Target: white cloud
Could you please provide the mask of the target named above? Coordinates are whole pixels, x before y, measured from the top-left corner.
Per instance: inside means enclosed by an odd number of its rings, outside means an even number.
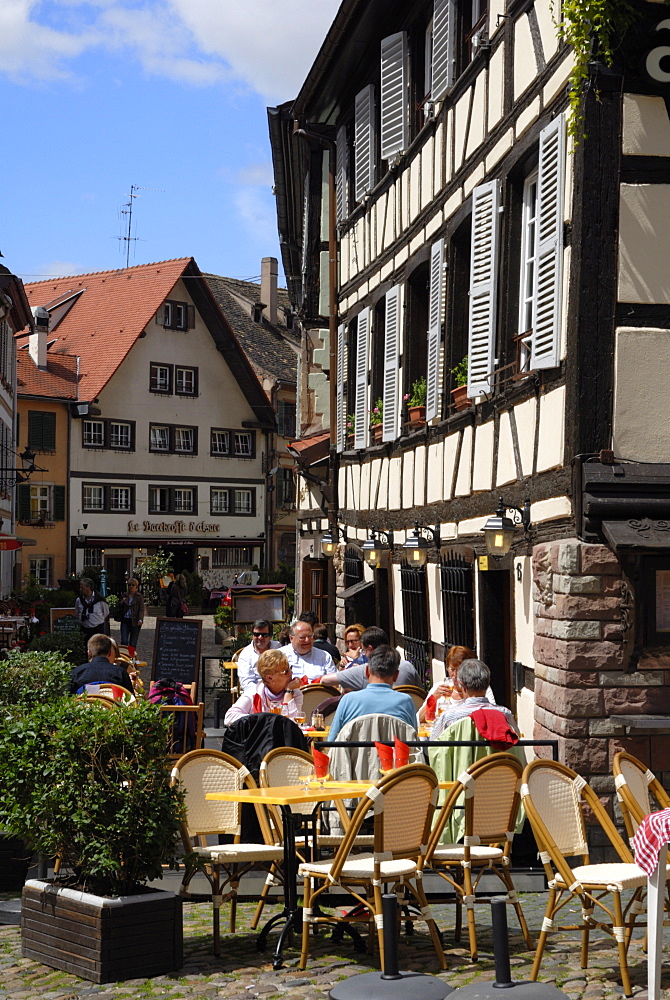
[[[134,0],[76,0],[0,0],[0,71],[20,82],[73,75],[70,63],[89,48],[105,48],[120,53],[130,49],[148,74],[176,79],[192,85],[242,84],[273,104],[294,98],[323,40],[340,0],[232,0],[154,0],[153,4]]]
[[[32,274],[22,274],[21,279],[28,283],[53,278],[73,276],[78,274],[85,273],[81,265],[70,261],[54,260],[38,266],[37,272]]]

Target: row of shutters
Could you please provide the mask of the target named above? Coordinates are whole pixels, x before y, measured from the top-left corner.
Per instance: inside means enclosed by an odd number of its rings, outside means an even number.
[[[560,360],[560,315],[562,280],[565,157],[565,119],[560,114],[540,133],[535,246],[535,271],[530,369],[554,368]],[[496,179],[474,188],[472,199],[472,227],[468,351],[468,395],[474,397],[491,391],[491,378],[495,365],[496,325],[498,289],[501,200],[500,180]],[[430,421],[440,415],[440,402],[444,284],[445,240],[441,239],[432,245],[430,260],[429,323],[427,334],[427,373],[426,419]],[[394,441],[399,433],[400,410],[401,300],[402,285],[395,285],[386,295],[383,389],[383,441]],[[366,448],[368,435],[368,397],[371,311],[366,307],[358,314],[355,373],[355,448]],[[337,451],[344,451],[346,432],[346,405],[345,328],[342,324],[338,332],[337,399]]]
[[[28,485],[18,485],[16,493],[16,516],[19,521],[26,522],[31,520],[31,487]],[[60,521],[65,520],[65,487],[62,485],[53,485],[52,490],[53,510],[48,512],[51,520]]]
[[[380,156],[390,162],[409,146],[409,56],[407,32],[397,32],[381,40],[380,131]],[[357,202],[362,200],[376,184],[377,133],[375,87],[371,83],[359,91],[354,100],[354,197]],[[454,72],[453,33],[454,13],[454,0],[434,0],[433,11],[431,79],[431,101],[441,101],[452,87]],[[340,222],[349,214],[348,155],[347,128],[343,126],[338,130],[336,148],[336,196],[337,218]]]

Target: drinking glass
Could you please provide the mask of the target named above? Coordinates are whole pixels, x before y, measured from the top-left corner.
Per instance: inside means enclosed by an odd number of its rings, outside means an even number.
[[[310,785],[314,771],[313,765],[307,764],[300,764],[298,770],[298,778],[303,787],[305,792],[309,791]]]
[[[300,726],[303,726],[305,722],[305,716],[303,715],[298,715],[294,717],[294,721]]]
[[[282,703],[272,703],[268,706],[271,714],[281,715],[283,706]]]

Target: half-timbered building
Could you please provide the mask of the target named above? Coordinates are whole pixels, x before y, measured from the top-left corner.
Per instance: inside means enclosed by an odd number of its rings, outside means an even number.
[[[657,770],[670,769],[670,618],[670,424],[665,392],[670,372],[670,201],[667,28],[660,5],[643,3],[612,70],[593,62],[585,93],[582,119],[569,128],[568,85],[574,56],[560,38],[548,0],[345,0],[295,101],[269,111],[283,258],[291,300],[301,320],[307,380],[300,430],[307,437],[330,429],[331,477],[324,486],[306,480],[299,517],[299,603],[305,604],[314,564],[320,562],[337,624],[360,619],[382,625],[427,678],[440,676],[449,644],[471,644],[492,669],[495,696],[516,710],[524,735],[560,739],[562,760],[609,786],[610,753],[621,743],[634,748]],[[489,555],[482,528],[501,506],[509,520],[526,510],[506,556]],[[324,534],[337,545],[332,560],[325,557]],[[419,537],[428,545],[427,562],[416,558]],[[374,566],[364,560],[376,536]]]

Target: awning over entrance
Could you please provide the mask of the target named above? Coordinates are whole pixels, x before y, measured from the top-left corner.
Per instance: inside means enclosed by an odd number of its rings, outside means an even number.
[[[371,587],[374,587],[374,581],[360,581],[352,586],[344,590],[339,592],[337,596],[346,600],[352,598],[363,591]]]
[[[0,551],[16,550],[24,546],[33,546],[37,544],[35,539],[28,538],[14,535],[0,534]]]
[[[613,550],[624,551],[636,551],[670,549],[670,520],[654,520],[644,517],[636,519],[607,521],[602,521],[602,531]]]

